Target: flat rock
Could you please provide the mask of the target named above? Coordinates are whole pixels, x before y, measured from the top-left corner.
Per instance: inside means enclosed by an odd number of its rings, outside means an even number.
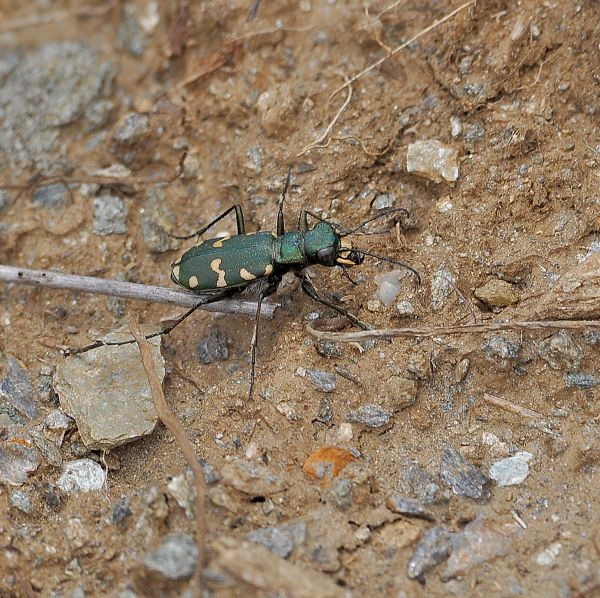
[[[302,544],[306,539],[307,531],[305,521],[297,522],[270,527],[260,528],[252,531],[246,534],[246,540],[259,544],[267,548],[275,554],[283,558],[289,557],[296,545]]]
[[[407,568],[407,574],[410,579],[414,579],[420,576],[439,563],[448,558],[451,548],[451,534],[445,528],[439,527],[433,527],[427,531],[417,545],[412,555],[409,560]]]
[[[458,153],[455,149],[446,146],[437,140],[423,140],[409,144],[407,152],[407,171],[426,178],[438,183],[444,180],[452,182],[457,180],[459,176]]]
[[[25,483],[29,475],[36,471],[41,463],[41,455],[34,445],[32,440],[27,436],[18,434],[12,435],[9,431],[9,436],[6,440],[0,441],[0,482],[15,486],[19,486]]]
[[[34,419],[40,415],[40,408],[34,396],[34,391],[30,376],[26,370],[18,360],[12,356],[8,356],[6,374],[4,378],[0,383],[0,397],[4,398],[21,414],[30,419]]]
[[[494,479],[499,486],[508,486],[521,484],[526,479],[529,474],[529,462],[533,456],[530,452],[521,451],[512,456],[495,462],[490,468],[489,474],[492,479]]]
[[[279,595],[291,598],[336,598],[349,597],[350,593],[339,586],[331,579],[323,573],[293,564],[274,554],[265,547],[252,543],[238,541],[233,539],[223,538],[218,545],[213,546],[218,554],[215,565],[236,579],[247,584],[256,590],[262,591],[269,595]]]
[[[55,387],[64,411],[74,418],[83,442],[89,449],[111,449],[149,434],[153,431],[158,419],[146,374],[141,362],[137,344],[106,346],[81,354],[67,357],[58,369],[55,378]],[[156,337],[150,340],[153,361],[161,381],[165,376],[164,360],[160,352],[160,338]],[[126,333],[114,333],[103,339],[112,341],[130,338]]]

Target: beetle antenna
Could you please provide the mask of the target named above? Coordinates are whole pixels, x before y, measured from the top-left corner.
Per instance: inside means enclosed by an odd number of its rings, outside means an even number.
[[[368,219],[358,226],[354,228],[349,230],[345,230],[340,232],[340,236],[347,236],[351,234],[355,233],[363,227],[371,222],[390,215],[394,213],[400,212],[404,213],[407,219],[410,215],[409,211],[405,208],[392,208],[374,216]],[[379,231],[375,232],[362,233],[365,234],[378,234],[383,233],[388,231]]]
[[[292,167],[293,166],[289,165],[287,171],[287,173],[280,199],[279,204],[277,218],[277,235],[282,236],[285,232],[284,216],[283,211],[283,207],[286,195],[290,184]]]
[[[390,258],[361,249],[362,248],[353,247],[353,251],[354,250],[363,255],[375,258],[404,268],[408,270],[415,276],[417,280],[419,285],[421,284],[421,277],[419,273],[412,267],[406,263],[397,261]]]

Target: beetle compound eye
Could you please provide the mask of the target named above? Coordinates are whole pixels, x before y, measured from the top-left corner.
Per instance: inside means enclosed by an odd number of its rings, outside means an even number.
[[[336,246],[329,246],[318,250],[317,254],[318,262],[328,263],[335,260],[336,252]]]

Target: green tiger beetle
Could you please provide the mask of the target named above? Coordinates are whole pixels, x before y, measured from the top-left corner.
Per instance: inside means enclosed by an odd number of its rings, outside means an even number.
[[[246,232],[242,208],[238,205],[233,205],[196,233],[178,239],[199,238],[218,222],[234,211],[237,225],[237,235],[209,239],[201,242],[186,252],[172,264],[171,279],[175,283],[198,294],[210,296],[210,301],[220,300],[225,296],[252,287],[258,296],[257,309],[251,345],[251,368],[249,397],[253,390],[255,374],[257,339],[262,300],[276,291],[285,273],[292,272],[300,278],[302,290],[313,300],[332,309],[348,319],[355,325],[365,330],[370,327],[347,310],[329,301],[320,295],[306,272],[307,266],[318,265],[328,267],[341,266],[347,276],[345,268],[361,264],[367,255],[405,268],[412,272],[420,283],[419,273],[408,265],[354,246],[347,236],[356,232],[370,222],[397,212],[408,214],[407,210],[400,208],[389,210],[369,219],[354,229],[347,230],[335,223],[323,219],[309,210],[301,210],[297,230],[285,232],[283,207],[292,171],[288,171],[278,208],[276,234],[266,231]],[[197,308],[192,308],[177,321],[176,325]],[[309,216],[318,222],[311,227],[308,222]]]
[[[283,207],[291,176],[289,168],[278,207],[276,234],[266,231],[246,232],[243,212],[240,205],[233,205],[197,232],[184,236],[170,235],[181,240],[199,238],[227,215],[235,212],[238,234],[201,241],[182,255],[171,265],[171,279],[175,283],[202,296],[205,300],[178,317],[169,326],[147,338],[169,333],[201,306],[243,291],[253,291],[257,296],[257,308],[251,344],[251,368],[249,392],[251,398],[254,386],[258,329],[262,300],[276,291],[285,273],[292,272],[300,279],[302,290],[312,299],[344,316],[361,329],[366,330],[370,327],[344,308],[329,301],[320,295],[310,279],[306,270],[307,266],[318,265],[329,267],[339,266],[354,285],[345,268],[362,264],[366,255],[408,269],[420,281],[419,273],[408,265],[354,246],[347,237],[371,222],[397,212],[409,213],[405,208],[391,209],[372,217],[353,229],[346,229],[335,223],[324,219],[309,210],[301,210],[299,217],[298,230],[285,232]],[[122,345],[133,341],[107,342],[97,341],[68,353],[80,353],[104,345]],[[309,226],[309,216],[317,222],[313,227]],[[374,231],[366,234],[376,234],[386,231]]]

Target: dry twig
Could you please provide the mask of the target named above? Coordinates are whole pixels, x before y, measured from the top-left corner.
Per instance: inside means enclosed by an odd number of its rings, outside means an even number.
[[[409,40],[392,49],[387,55],[376,61],[366,68],[348,80],[341,86],[336,89],[330,96],[330,100],[338,94],[343,89],[350,86],[356,81],[363,76],[380,65],[387,60],[391,58],[426,34],[437,28],[437,27],[451,19],[460,12],[476,2],[476,0],[469,0],[444,17],[433,23],[414,36]]]
[[[600,328],[600,320],[551,320],[547,321],[515,321],[480,323],[454,326],[428,327],[411,327],[392,329],[385,329],[343,333],[318,330],[307,324],[307,330],[311,335],[321,340],[329,340],[339,342],[359,342],[367,340],[377,340],[403,337],[407,338],[424,337],[494,332],[504,330],[521,330],[525,331],[563,329],[582,331]]]
[[[143,336],[138,322],[132,318],[129,327],[139,347],[142,362],[148,378],[156,410],[161,421],[175,438],[193,474],[196,492],[195,504],[196,526],[196,541],[198,549],[198,559],[195,571],[196,595],[201,597],[203,585],[203,572],[205,564],[206,554],[205,544],[206,540],[206,520],[205,509],[206,487],[203,470],[196,456],[195,450],[180,421],[170,409],[163,393],[162,384],[154,366],[149,343]]]
[[[55,11],[42,15],[35,15],[22,19],[5,20],[0,26],[0,33],[4,33],[12,31],[16,31],[32,27],[37,27],[41,25],[49,24],[80,17],[94,18],[101,17],[107,14],[113,7],[119,3],[119,0],[112,0],[103,6],[85,6],[72,10]]]
[[[525,418],[536,419],[541,419],[544,417],[539,413],[524,407],[488,393],[484,393],[483,397],[485,401],[507,411]]]
[[[33,270],[0,265],[0,282],[21,284],[111,296],[173,305],[190,308],[206,301],[206,297],[191,292],[163,287],[92,277],[66,274],[56,272],[40,270]],[[249,315],[255,315],[257,308],[256,302],[230,299],[226,299],[201,306],[202,310]],[[271,318],[279,305],[263,302],[261,309],[261,317]]]
[[[352,86],[348,83],[348,93],[346,98],[339,110],[330,122],[321,136],[303,149],[295,156],[298,157],[310,150],[319,147],[327,137],[339,119],[341,115],[350,103],[353,91]],[[349,80],[344,76],[347,85]]]

